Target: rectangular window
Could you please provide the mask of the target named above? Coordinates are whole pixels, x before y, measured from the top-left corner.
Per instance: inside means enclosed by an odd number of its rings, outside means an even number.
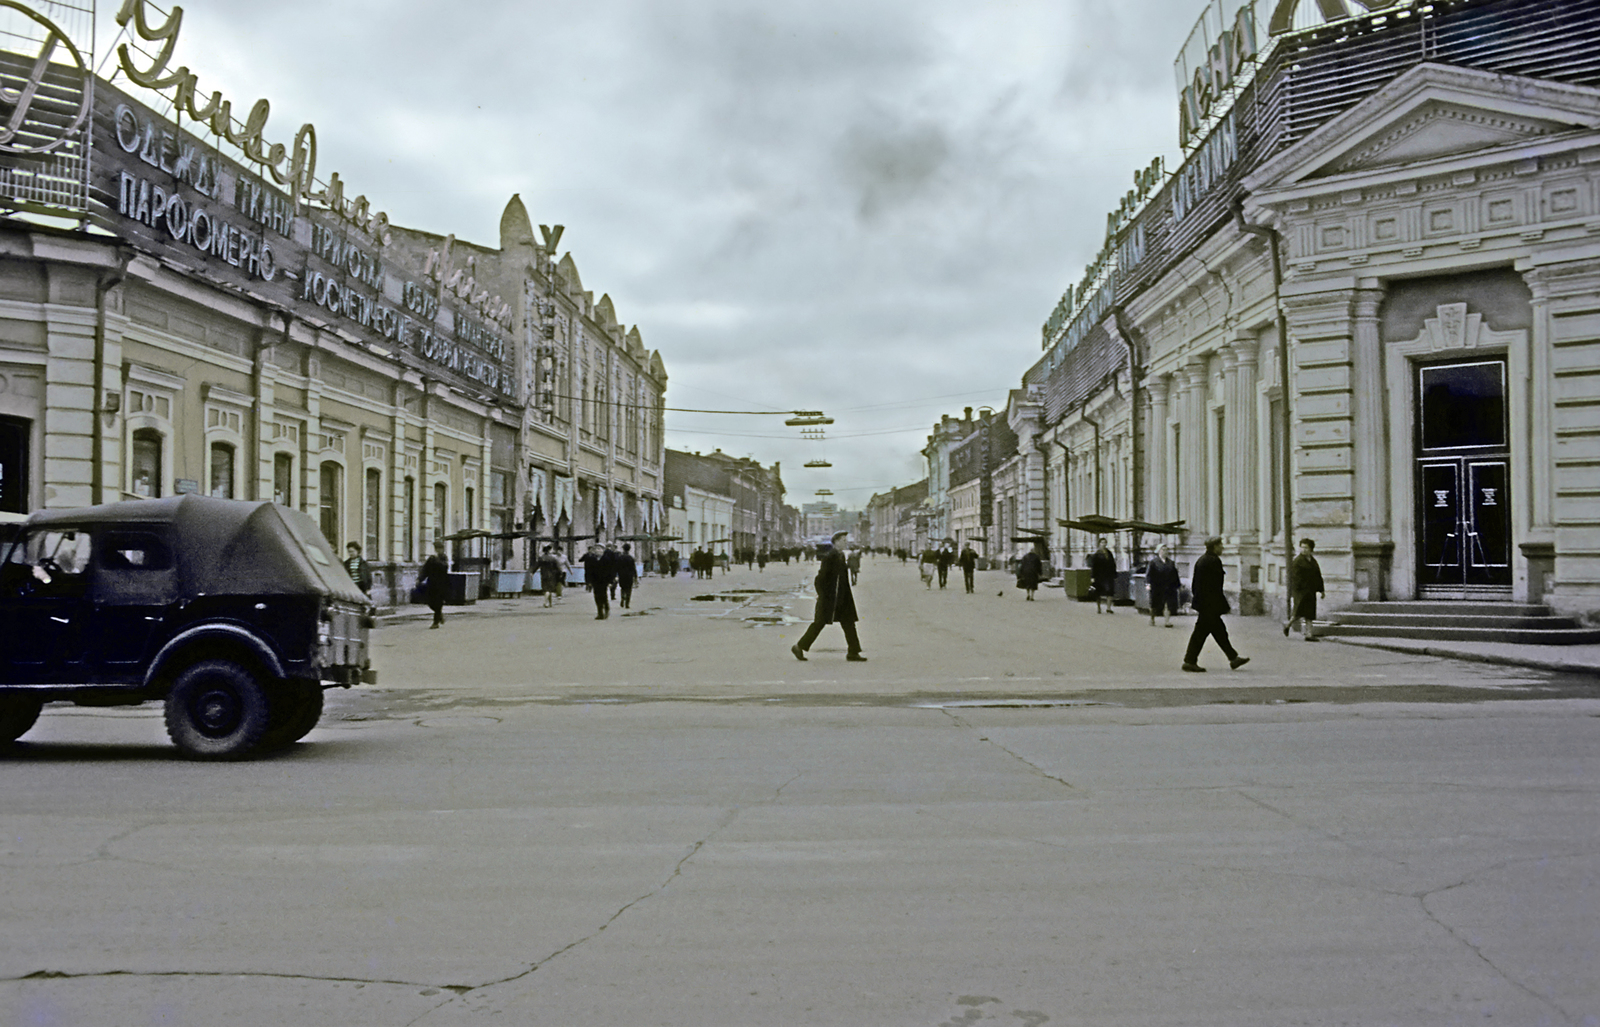
[[[230,499],[234,498],[234,450],[231,444],[216,442],[210,446],[211,464],[210,487],[209,494],[213,497]]]
[[[446,520],[448,493],[447,484],[440,482],[434,485],[434,507],[433,511],[434,525],[433,537],[437,539],[447,533]]]
[[[414,478],[407,476],[403,483],[403,501],[402,520],[403,550],[404,560],[408,563],[415,562],[415,520],[416,484]]]
[[[341,482],[341,465],[330,461],[322,464],[320,470],[319,522],[323,535],[336,553],[340,550],[339,511],[339,498]]]
[[[287,506],[293,506],[294,493],[293,484],[293,457],[286,453],[276,453],[274,457],[274,502]]]
[[[161,497],[162,475],[161,459],[162,453],[162,437],[159,432],[149,428],[141,428],[134,432],[132,446],[131,485],[132,494],[147,498],[157,498]]]
[[[475,490],[470,487],[464,488],[463,519],[462,527],[469,529],[475,526],[474,512]]]
[[[382,560],[380,548],[382,497],[382,472],[374,467],[366,470],[365,507],[365,552],[370,560]]]

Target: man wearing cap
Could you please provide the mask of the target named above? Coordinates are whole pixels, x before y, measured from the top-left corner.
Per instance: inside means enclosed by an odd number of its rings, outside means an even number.
[[[822,556],[819,571],[814,582],[817,594],[813,621],[791,651],[797,660],[806,661],[805,655],[825,625],[837,622],[843,630],[847,644],[846,660],[854,662],[865,662],[867,658],[862,653],[855,626],[858,619],[851,589],[847,560],[843,551],[844,540],[848,535],[848,531],[838,531],[832,537],[832,544]]]
[[[1183,671],[1205,672],[1197,662],[1201,649],[1208,637],[1214,638],[1229,660],[1230,667],[1235,670],[1249,662],[1249,658],[1240,656],[1231,644],[1222,616],[1231,609],[1224,592],[1225,570],[1220,559],[1223,542],[1220,537],[1214,536],[1207,540],[1205,553],[1195,563],[1191,582],[1192,602],[1197,618],[1182,666]]]

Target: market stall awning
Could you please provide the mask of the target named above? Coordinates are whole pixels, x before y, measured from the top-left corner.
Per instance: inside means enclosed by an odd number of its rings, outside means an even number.
[[[1186,531],[1185,521],[1181,520],[1161,524],[1139,520],[1121,520],[1097,514],[1088,514],[1075,519],[1058,519],[1058,525],[1091,533],[1107,533],[1121,531],[1135,531],[1158,534],[1178,534]]]

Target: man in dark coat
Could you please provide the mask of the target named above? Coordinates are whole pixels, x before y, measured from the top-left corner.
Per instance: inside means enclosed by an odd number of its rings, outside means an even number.
[[[1114,613],[1114,601],[1117,570],[1115,558],[1105,540],[1101,538],[1097,551],[1090,556],[1091,585],[1097,608],[1097,614],[1101,612]]]
[[[848,535],[848,531],[840,531],[833,534],[831,547],[825,550],[814,584],[817,592],[813,621],[791,651],[797,660],[806,661],[805,655],[825,625],[838,622],[844,633],[847,644],[847,661],[865,662],[867,658],[863,655],[855,626],[858,619],[850,583],[847,561],[843,551],[844,540]]]
[[[637,565],[631,550],[631,544],[624,543],[621,553],[617,554],[615,565],[615,579],[619,589],[619,606],[624,609],[630,608],[631,595],[637,576]]]
[[[1222,616],[1231,610],[1224,591],[1225,570],[1220,559],[1223,543],[1221,538],[1213,536],[1206,541],[1206,553],[1196,561],[1191,581],[1192,603],[1198,617],[1182,665],[1184,671],[1205,672],[1197,662],[1202,647],[1208,637],[1214,638],[1229,660],[1231,669],[1237,669],[1249,661],[1248,657],[1240,656],[1231,644]]]
[[[1043,573],[1043,561],[1038,543],[1034,545],[1020,558],[1017,569],[1017,585],[1026,591],[1026,600],[1034,601],[1035,593]]]
[[[584,564],[586,581],[590,584],[597,611],[596,619],[606,619],[610,613],[609,589],[616,572],[616,560],[614,552],[608,546],[603,549],[598,545],[594,545],[582,560]]]
[[[1291,564],[1290,572],[1291,594],[1291,620],[1284,625],[1283,632],[1287,638],[1292,628],[1299,627],[1306,642],[1314,640],[1312,625],[1317,616],[1317,600],[1319,595],[1325,598],[1325,587],[1319,564],[1314,556],[1315,542],[1309,538],[1302,538],[1299,545],[1299,554]]]
[[[955,552],[952,545],[944,544],[939,548],[937,556],[937,570],[940,589],[945,588],[947,584],[948,572],[955,560]]]
[[[1170,557],[1168,545],[1161,544],[1147,566],[1146,576],[1147,588],[1150,605],[1150,624],[1154,627],[1157,616],[1165,615],[1165,626],[1172,627],[1172,615],[1177,611],[1181,581],[1177,567]]]
[[[444,623],[442,609],[448,595],[449,584],[448,577],[448,561],[445,554],[446,547],[443,539],[435,539],[434,544],[434,552],[424,563],[419,574],[417,588],[423,592],[426,603],[433,612],[433,620],[429,627],[435,629]]]
[[[974,594],[974,574],[978,556],[968,542],[963,549],[958,559],[958,563],[963,572],[966,594]]]

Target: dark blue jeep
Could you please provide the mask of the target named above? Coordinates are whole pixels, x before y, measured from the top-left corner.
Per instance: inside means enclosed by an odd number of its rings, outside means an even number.
[[[187,756],[202,759],[233,759],[289,745],[312,730],[322,713],[324,687],[376,682],[367,645],[375,610],[344,570],[313,520],[305,514],[271,502],[242,502],[190,495],[35,513],[11,532],[0,567],[0,745],[13,742],[33,726],[44,703],[58,700],[101,707],[163,700],[168,735]]]

